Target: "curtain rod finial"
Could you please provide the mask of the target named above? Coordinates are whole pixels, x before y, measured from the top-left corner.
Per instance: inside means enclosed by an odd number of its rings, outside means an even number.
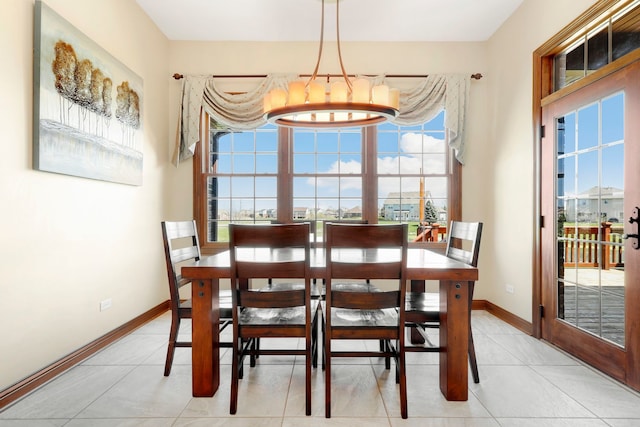
[[[173,73],[173,78],[177,80],[182,79],[184,76],[182,74],[176,73],[174,75]]]
[[[476,73],[471,75],[471,78],[478,80],[479,80],[484,76],[480,73]]]

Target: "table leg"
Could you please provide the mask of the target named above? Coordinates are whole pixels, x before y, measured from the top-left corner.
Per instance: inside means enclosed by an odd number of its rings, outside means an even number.
[[[192,282],[192,393],[194,397],[212,397],[218,389],[220,380],[219,341],[219,279],[210,279]]]
[[[467,282],[447,281],[440,281],[440,309],[441,313],[439,333],[440,345],[443,350],[439,353],[440,359],[440,389],[448,401],[466,401],[468,397],[468,330],[470,322],[469,313],[469,287]]]
[[[424,339],[415,327],[410,328],[410,340],[411,344],[424,344]],[[411,280],[410,284],[410,288],[411,292],[425,292],[425,280]]]

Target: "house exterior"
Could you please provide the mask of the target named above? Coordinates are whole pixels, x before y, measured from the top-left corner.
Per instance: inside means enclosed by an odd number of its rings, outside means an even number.
[[[382,206],[380,216],[386,220],[396,221],[400,220],[405,221],[419,221],[421,208],[420,197],[420,192],[390,192],[384,201]],[[438,222],[447,224],[447,211],[435,205],[438,212]],[[428,200],[432,200],[431,193],[427,191],[424,198],[424,203]]]
[[[415,221],[419,219],[420,206],[420,196],[419,192],[406,192],[402,193],[398,192],[390,192],[387,196],[383,204],[381,217],[385,219],[396,221],[400,220],[405,221]]]
[[[618,222],[622,222],[624,216],[623,212],[624,190],[612,187],[606,187],[601,189],[598,187],[593,187],[588,190],[577,195],[576,204],[572,203],[567,203],[566,214],[567,221],[598,223],[603,221]]]
[[[293,219],[296,220],[305,219],[309,218],[310,210],[309,208],[303,207],[294,207],[293,210]]]
[[[360,206],[356,206],[343,212],[343,214],[342,218],[348,219],[349,218],[362,218],[362,209]]]

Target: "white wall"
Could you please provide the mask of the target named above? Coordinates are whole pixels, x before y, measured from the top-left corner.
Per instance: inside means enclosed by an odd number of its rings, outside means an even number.
[[[484,230],[480,260],[480,272],[482,285],[482,297],[528,321],[532,320],[532,267],[534,227],[534,146],[532,124],[532,56],[534,51],[597,1],[593,0],[525,0],[521,6],[488,42],[490,70],[487,80],[488,92],[490,96],[488,108],[490,134],[485,143],[483,161],[488,164],[480,179],[470,182],[466,179],[463,200],[466,208],[470,203],[470,198],[483,194],[486,199],[484,214],[488,225]],[[505,291],[506,284],[513,286],[514,293],[510,294]],[[464,172],[471,172],[477,163]]]
[[[47,4],[144,79],[143,122],[145,133],[143,186],[135,187],[34,171],[31,167],[32,145],[32,92],[33,0],[4,0],[0,22],[0,54],[3,60],[0,83],[0,137],[3,149],[0,159],[0,317],[0,391],[168,299],[159,221],[191,217],[191,161],[175,168],[169,164],[176,128],[180,83],[170,77],[175,71],[183,74],[296,72],[310,73],[315,65],[316,43],[217,43],[167,42],[133,0],[47,0]],[[531,112],[531,52],[596,0],[525,0],[524,4],[488,43],[343,43],[343,58],[348,72],[425,74],[450,72],[481,73],[486,77],[472,83],[467,139],[469,146],[463,174],[463,217],[469,220],[483,220],[486,225],[480,262],[481,274],[476,297],[489,300],[527,320],[531,319],[531,258],[533,196]],[[327,47],[320,72],[338,73],[335,49]],[[100,313],[99,300],[112,297],[113,308]],[[503,292],[505,282],[513,285],[516,293],[508,295]]]
[[[0,85],[0,137],[2,148],[0,161],[0,390],[35,372],[168,299],[160,226],[162,216],[177,210],[167,206],[171,201],[165,190],[175,171],[169,164],[169,141],[176,134],[168,120],[169,75],[168,60],[168,42],[133,0],[45,0],[48,5],[143,79],[144,174],[142,186],[130,186],[36,171],[32,169],[32,68],[34,0],[3,0],[0,16],[0,55],[2,62]],[[99,312],[99,301],[112,298],[113,308]],[[187,210],[177,213],[191,216],[190,205]]]

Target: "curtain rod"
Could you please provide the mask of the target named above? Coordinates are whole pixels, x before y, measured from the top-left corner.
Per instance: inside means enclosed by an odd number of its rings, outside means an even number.
[[[268,75],[213,75],[210,77],[217,78],[266,78]],[[394,74],[386,74],[385,77],[390,78],[425,78],[429,75],[416,75]],[[471,78],[478,80],[484,76],[480,73],[471,74]],[[327,79],[333,78],[342,77],[342,74],[326,74]],[[182,79],[184,76],[178,73],[173,74],[173,78],[177,80]],[[300,77],[311,77],[311,74],[301,74]],[[364,75],[370,77],[376,77],[376,75]],[[350,77],[357,77],[354,75],[347,75]]]

